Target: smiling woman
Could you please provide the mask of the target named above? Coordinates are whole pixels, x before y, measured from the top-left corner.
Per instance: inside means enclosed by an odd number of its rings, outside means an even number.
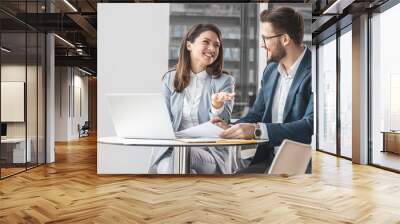
[[[182,40],[180,50],[179,59],[175,69],[168,71],[163,77],[163,90],[167,106],[173,127],[175,132],[196,126],[209,121],[213,117],[218,116],[229,122],[232,113],[234,89],[234,81],[233,77],[223,73],[223,48],[221,42],[221,33],[217,26],[210,24],[196,24],[190,28]],[[230,174],[234,172],[232,166],[233,150],[226,148],[206,147],[196,147],[191,149],[190,159],[191,163],[190,172],[204,174]],[[156,173],[160,174],[173,173],[172,153],[172,149],[164,148],[153,149],[150,173]]]
[[[182,40],[180,49],[179,60],[176,66],[176,74],[174,82],[174,86],[177,91],[180,92],[188,86],[190,79],[189,74],[192,69],[195,74],[207,69],[207,73],[217,78],[221,75],[223,63],[223,49],[220,42],[221,38],[221,33],[215,25],[211,24],[197,24],[190,29]]]
[[[254,100],[257,91],[258,77],[258,56],[259,52],[257,15],[259,14],[258,9],[260,4],[255,4],[210,3],[206,4],[186,3],[174,3],[170,5],[170,19],[169,66],[172,67],[176,65],[178,60],[181,41],[184,35],[193,24],[202,23],[214,23],[221,31],[222,35],[220,41],[224,48],[222,53],[224,60],[224,69],[230,73],[235,79],[237,84],[235,90],[237,93],[235,97],[235,106],[232,112],[232,117],[235,118],[241,117],[247,110]]]
[[[211,31],[205,31],[198,36],[194,41],[186,41],[186,49],[190,52],[190,56],[191,60],[190,62],[193,67],[194,72],[199,72],[205,69],[208,65],[212,64],[219,55],[220,48],[222,50],[220,42],[219,37],[215,32]]]

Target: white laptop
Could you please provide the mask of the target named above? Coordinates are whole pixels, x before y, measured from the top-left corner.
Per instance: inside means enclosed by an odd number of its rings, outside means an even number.
[[[175,136],[166,105],[164,97],[161,93],[125,93],[123,94],[106,94],[109,109],[117,136],[123,138],[148,139],[175,139]]]

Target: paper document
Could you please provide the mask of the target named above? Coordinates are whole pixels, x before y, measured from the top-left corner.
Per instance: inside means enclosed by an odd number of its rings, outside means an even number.
[[[223,131],[223,129],[215,125],[210,122],[207,122],[202,124],[183,130],[175,133],[177,138],[219,138],[219,134]]]

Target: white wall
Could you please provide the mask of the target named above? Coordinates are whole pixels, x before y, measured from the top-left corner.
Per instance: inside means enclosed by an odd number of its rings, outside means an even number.
[[[1,80],[5,82],[23,82],[27,85],[26,78],[28,78],[28,83],[30,88],[26,88],[27,94],[27,122],[7,122],[7,137],[24,137],[26,125],[28,125],[28,138],[34,132],[36,136],[37,124],[37,116],[36,111],[37,107],[36,88],[36,66],[28,66],[16,64],[1,65]],[[1,110],[8,110],[11,108],[1,108]],[[5,95],[1,98],[6,97]],[[21,108],[23,110],[25,109]]]
[[[71,134],[73,138],[77,138],[79,137],[78,128],[77,130],[78,123],[81,127],[83,125],[85,121],[88,121],[88,76],[83,76],[83,73],[82,73],[75,69],[74,72],[74,80],[73,84],[74,88],[74,97],[73,95],[74,102],[71,104],[74,104],[72,111],[73,111],[72,116],[73,119],[71,120],[72,124]]]
[[[67,141],[79,138],[78,128],[78,124],[83,125],[84,122],[88,120],[88,77],[75,68],[69,67],[56,67],[55,74],[56,72],[55,83],[56,88],[55,93],[55,141]],[[82,113],[80,113],[77,105],[81,105]],[[77,93],[79,89],[81,93]]]
[[[8,128],[13,129],[17,125],[25,122],[24,114],[25,110],[24,105],[25,97],[24,93],[25,93],[24,85],[26,84],[26,71],[28,71],[27,75],[30,76],[33,74],[32,71],[36,71],[36,67],[14,64],[5,64],[7,65],[2,65],[1,70],[2,77],[1,78],[1,82],[2,87],[1,92],[1,116],[2,114],[1,120],[4,122],[8,122],[10,127]],[[23,126],[22,129],[17,131],[20,136],[25,136],[25,129]],[[21,89],[14,89],[18,86]],[[34,91],[29,94],[33,95]]]
[[[114,136],[115,132],[107,106],[105,94],[110,93],[119,93],[160,92],[162,75],[168,70],[169,22],[169,4],[152,4],[146,3],[128,4],[98,3],[97,43],[98,49],[97,60],[98,64],[97,83],[97,128],[98,137]],[[98,173],[147,173],[152,149],[140,147],[130,147],[119,151],[108,144],[98,144]]]
[[[97,33],[98,57],[97,59],[98,63],[98,90],[97,110],[98,116],[98,137],[111,136],[115,135],[115,133],[106,104],[105,94],[110,93],[160,92],[161,78],[168,68],[169,23],[169,4],[155,4],[143,3],[139,4],[101,3],[98,6],[98,29]]]
[[[69,78],[68,73],[68,67],[56,67],[55,70],[55,127],[55,141],[68,141],[68,129],[67,131],[68,126],[67,119],[69,115],[68,112],[68,106],[69,108],[68,102],[69,98],[68,93]]]

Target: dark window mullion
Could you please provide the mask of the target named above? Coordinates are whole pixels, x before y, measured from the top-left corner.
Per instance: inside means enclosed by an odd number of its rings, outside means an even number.
[[[42,110],[44,107],[44,117],[42,117],[44,120],[44,130],[43,138],[44,140],[44,163],[48,162],[47,161],[47,73],[47,42],[48,34],[46,31],[44,34],[44,43],[42,41],[42,44],[44,44],[44,55],[43,54],[44,62],[44,68],[42,68],[42,83],[44,78],[44,98],[43,102],[44,106],[43,105]],[[48,13],[48,6],[50,3],[49,4],[46,0],[45,3],[45,13]],[[54,39],[54,34],[53,37]],[[61,87],[60,90],[61,92]]]
[[[255,24],[257,25],[254,25],[254,46],[253,44],[254,50],[254,54],[253,52],[254,58],[254,71],[253,75],[254,85],[253,91],[254,89],[253,96],[254,97],[255,97],[259,86],[258,77],[260,71],[259,70],[259,60],[255,60],[259,58],[260,45],[258,41],[259,41],[259,29],[255,26],[258,26],[258,23]],[[256,16],[257,14],[256,21],[259,21],[258,16],[259,15],[260,15],[259,5],[256,6],[258,7],[254,7],[254,12]],[[254,105],[248,105],[251,107]]]
[[[27,154],[28,145],[27,138],[28,130],[27,126],[28,122],[27,117],[27,92],[28,84],[27,86],[28,76],[28,31],[28,27],[26,23],[25,24],[25,72],[24,99],[24,113],[25,133],[25,169],[26,171],[28,167],[27,164]],[[25,21],[27,21],[27,0],[25,2]]]
[[[315,129],[316,137],[316,149],[319,150],[319,77],[319,62],[318,64],[319,56],[319,45],[317,44],[315,48],[316,57],[315,61],[316,69],[315,67],[316,76],[315,74],[316,80],[315,79],[316,89],[316,95],[315,99],[316,109],[316,130]]]
[[[372,82],[371,84],[372,76],[372,66],[371,62],[372,50],[372,28],[371,30],[372,25],[371,23],[372,17],[372,13],[370,10],[368,13],[367,28],[368,26],[367,35],[367,47],[368,45],[367,62],[368,66],[367,73],[368,96],[367,103],[368,112],[367,113],[368,125],[367,123],[368,135],[367,139],[368,141],[368,154],[367,156],[368,164],[373,164],[373,155],[372,134]]]
[[[340,108],[341,98],[340,86],[341,82],[341,74],[340,53],[340,37],[341,35],[340,30],[337,30],[336,35],[336,152],[337,156],[341,157],[341,116],[340,112],[341,112]]]
[[[240,70],[239,68],[240,76],[240,84],[241,90],[240,102],[244,102],[247,98],[246,85],[247,87],[248,81],[244,75],[243,75],[245,70],[248,74],[248,61],[246,57],[248,55],[247,50],[248,50],[247,46],[247,39],[246,37],[248,25],[247,27],[247,15],[248,17],[247,9],[246,5],[242,5],[241,10],[240,28],[241,32],[240,37],[240,44],[243,50],[241,51],[240,58],[240,66],[239,64]]]
[[[40,33],[36,32],[36,76],[36,166],[40,165],[39,164],[39,68],[39,34]],[[36,3],[36,13],[39,13],[39,1],[37,0]]]

